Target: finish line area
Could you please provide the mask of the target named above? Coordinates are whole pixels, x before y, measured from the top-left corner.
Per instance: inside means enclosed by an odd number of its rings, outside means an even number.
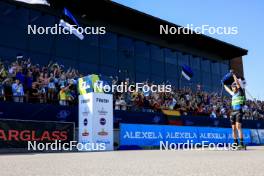
[[[113,151],[115,152],[91,152],[57,153],[46,153],[10,154],[0,155],[1,176],[32,176],[49,176],[53,175],[66,176],[71,176],[75,175],[82,176],[91,175],[95,176],[104,175],[114,176],[119,175],[169,175],[167,176],[175,175],[194,176],[235,175],[246,176],[250,175],[259,176],[263,176],[263,165],[264,159],[263,154],[264,150],[264,146],[249,146],[246,151],[213,151],[207,150],[201,151],[191,150],[185,151],[181,150],[175,151],[169,150],[165,151],[155,150]]]

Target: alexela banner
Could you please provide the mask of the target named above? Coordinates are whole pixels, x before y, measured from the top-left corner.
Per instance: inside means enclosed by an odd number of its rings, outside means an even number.
[[[261,144],[264,144],[264,130],[262,129],[258,129],[259,139]]]
[[[79,95],[79,142],[85,144],[96,145],[100,146],[104,145],[106,150],[113,150],[113,101],[112,94],[96,93],[92,92],[84,95]],[[94,151],[99,147],[92,147]],[[92,151],[90,149],[84,151]]]
[[[196,127],[180,126],[156,125],[150,125],[128,124],[120,124],[120,145],[126,145],[149,146],[160,146],[160,142],[177,143],[186,143],[190,142],[194,144],[197,143],[201,143],[206,141],[209,143],[233,143],[232,133],[231,129],[227,128]],[[244,137],[244,143],[251,143],[251,137],[249,129],[243,129]]]

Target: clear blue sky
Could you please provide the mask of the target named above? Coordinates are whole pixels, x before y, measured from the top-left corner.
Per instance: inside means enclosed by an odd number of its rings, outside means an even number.
[[[248,55],[243,57],[245,77],[248,85],[247,88],[254,98],[264,100],[264,88],[263,90],[264,82],[264,0],[223,0],[219,1],[205,0],[113,0],[116,2],[151,15],[171,22],[180,25],[185,26],[188,24],[192,24],[195,26],[200,26],[206,24],[213,26],[238,26],[238,35],[210,35],[210,36],[243,48],[249,50]]]

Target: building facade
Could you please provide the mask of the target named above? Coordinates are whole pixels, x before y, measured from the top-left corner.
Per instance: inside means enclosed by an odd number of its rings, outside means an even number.
[[[121,79],[128,77],[132,80],[138,82],[148,80],[156,83],[169,82],[177,87],[182,87],[186,86],[195,88],[198,83],[207,91],[220,91],[220,81],[223,75],[227,73],[232,66],[231,63],[232,57],[241,61],[241,56],[247,53],[243,50],[234,56],[220,55],[207,48],[200,49],[194,45],[189,45],[185,43],[181,46],[181,41],[171,41],[150,32],[144,29],[131,29],[127,23],[118,23],[118,19],[110,19],[115,17],[113,12],[105,12],[106,14],[111,13],[107,19],[105,15],[92,15],[93,11],[87,12],[88,19],[80,17],[85,11],[78,12],[77,16],[83,26],[91,25],[100,26],[106,26],[106,34],[102,35],[85,35],[85,40],[80,40],[72,35],[27,35],[27,29],[28,25],[47,26],[53,26],[59,22],[58,10],[56,11],[40,7],[34,8],[30,6],[18,4],[10,1],[0,2],[0,58],[7,63],[15,60],[16,54],[22,54],[27,57],[30,57],[33,63],[43,65],[47,64],[52,60],[64,65],[67,69],[69,67],[78,69],[84,75],[93,73],[116,77],[117,76]],[[134,13],[136,18],[145,17],[150,18],[146,14],[142,14],[132,9],[128,9],[112,2],[104,1],[103,4],[93,6],[104,11],[103,5],[116,9],[126,11],[125,13],[129,14]],[[194,70],[194,75],[192,81],[187,81],[181,77],[181,66],[184,64],[188,65]],[[161,19],[156,19],[157,26]],[[231,50],[233,46],[226,46]],[[72,12],[77,12],[75,7]]]

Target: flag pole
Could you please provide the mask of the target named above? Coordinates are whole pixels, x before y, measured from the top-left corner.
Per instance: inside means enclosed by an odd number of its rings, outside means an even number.
[[[244,89],[247,94],[251,97],[256,106],[260,109],[261,109],[260,105],[258,104],[255,98],[251,95],[249,91],[245,88],[246,89]]]
[[[181,85],[182,77],[182,73],[179,80],[179,89],[181,89]]]
[[[223,95],[224,83],[222,81],[221,85],[222,85],[221,90],[221,94],[222,104],[223,102]]]

